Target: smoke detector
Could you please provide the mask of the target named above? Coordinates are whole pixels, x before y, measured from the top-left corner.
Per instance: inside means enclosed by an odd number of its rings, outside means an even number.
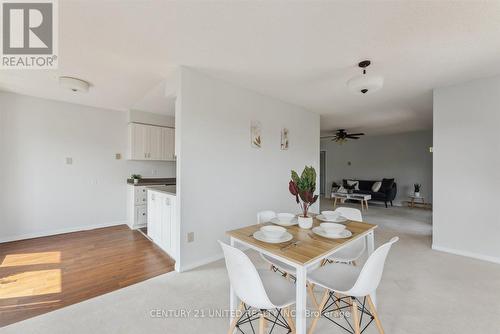
[[[90,85],[90,83],[84,80],[79,79],[77,78],[65,76],[61,76],[60,78],[59,76],[59,83],[61,86],[74,92],[88,92]]]
[[[362,74],[354,77],[350,79],[347,83],[347,85],[351,91],[361,94],[369,94],[381,89],[383,87],[384,79],[382,76],[374,75],[368,75],[366,72],[367,67],[371,64],[371,60],[364,60],[357,65],[362,69]]]

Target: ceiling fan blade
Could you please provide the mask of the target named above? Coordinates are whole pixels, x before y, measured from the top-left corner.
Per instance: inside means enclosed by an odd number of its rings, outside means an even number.
[[[354,133],[350,134],[347,135],[351,136],[361,136],[366,134],[363,133]]]
[[[349,139],[355,139],[356,140],[361,138],[359,137],[349,137]]]

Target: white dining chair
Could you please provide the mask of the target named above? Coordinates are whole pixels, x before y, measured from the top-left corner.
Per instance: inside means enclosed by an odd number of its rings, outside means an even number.
[[[329,263],[346,263],[356,265],[355,261],[359,259],[363,254],[365,252],[366,246],[365,238],[360,238],[342,249],[336,252],[326,259],[325,260],[324,264]],[[358,209],[346,207],[339,207],[334,211],[341,214],[341,215],[349,220],[362,222],[363,220],[361,211]]]
[[[269,222],[274,218],[278,216],[277,215],[276,212],[269,210],[265,210],[257,213],[257,223],[260,224],[264,223]]]
[[[270,269],[275,272],[278,272],[284,276],[293,275],[291,274],[295,272],[295,268],[283,262],[270,257],[264,254],[260,253],[261,258],[270,265]],[[266,211],[261,211],[257,213],[257,223],[260,224],[271,222],[271,220],[277,216],[275,212],[270,210],[264,210]]]
[[[380,282],[382,275],[386,258],[392,245],[400,239],[394,236],[390,241],[379,247],[368,259],[362,268],[340,263],[334,265],[321,267],[308,275],[308,281],[325,289],[323,296],[309,330],[308,334],[312,334],[320,317],[323,316],[339,326],[348,329],[329,316],[333,313],[341,311],[347,308],[351,308],[352,319],[353,325],[348,321],[344,311],[342,313],[344,319],[354,334],[359,334],[363,331],[374,321],[380,334],[384,333],[377,311],[371,296],[374,294]],[[363,314],[365,319],[366,325],[362,326]],[[368,305],[369,310],[367,310],[366,301]],[[324,306],[330,301],[327,307]]]
[[[249,322],[253,331],[252,321],[259,320],[259,334],[263,334],[266,321],[269,321],[272,326],[269,332],[270,333],[276,328],[284,328],[290,333],[295,332],[295,325],[291,317],[290,305],[295,304],[295,287],[293,283],[283,279],[267,270],[257,270],[254,265],[245,253],[238,249],[219,241],[224,253],[226,265],[229,277],[230,283],[235,293],[241,301],[236,315],[229,328],[228,334],[233,334],[236,327],[241,331],[240,326]]]

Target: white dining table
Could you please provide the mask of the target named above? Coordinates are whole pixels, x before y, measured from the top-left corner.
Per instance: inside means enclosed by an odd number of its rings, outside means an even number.
[[[352,242],[361,238],[365,238],[366,242],[368,255],[372,254],[374,250],[374,231],[377,225],[353,221],[347,221],[346,228],[352,232],[352,237],[344,239],[328,239],[312,234],[311,230],[302,229],[297,226],[287,227],[287,231],[293,235],[293,240],[298,243],[292,247],[286,247],[284,250],[282,244],[272,244],[259,241],[252,237],[253,232],[258,231],[263,224],[257,224],[226,232],[230,238],[230,245],[235,246],[240,245],[266,255],[270,257],[283,262],[295,268],[296,286],[296,302],[295,307],[296,329],[296,334],[306,334],[306,329],[307,271],[319,266],[322,260],[332,255],[336,252],[350,245]],[[230,287],[230,310],[235,311],[238,304],[238,297],[236,296],[232,287]],[[321,222],[315,218],[312,226],[318,226]],[[373,293],[372,298],[376,304],[376,297]],[[229,312],[233,315],[235,312]]]

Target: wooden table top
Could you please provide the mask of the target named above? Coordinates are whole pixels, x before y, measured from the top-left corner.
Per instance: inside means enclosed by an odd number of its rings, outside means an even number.
[[[302,229],[297,225],[286,227],[287,231],[293,235],[293,239],[287,242],[275,244],[266,243],[256,240],[252,235],[263,226],[273,224],[257,224],[233,230],[227,232],[228,235],[249,244],[265,250],[298,264],[304,265],[318,259],[323,258],[326,254],[350,241],[364,236],[375,229],[377,225],[353,221],[347,221],[346,228],[352,232],[352,237],[343,239],[330,239],[322,237],[313,233],[311,229]],[[323,222],[314,218],[313,227],[318,225]],[[298,241],[296,245],[288,245]]]

